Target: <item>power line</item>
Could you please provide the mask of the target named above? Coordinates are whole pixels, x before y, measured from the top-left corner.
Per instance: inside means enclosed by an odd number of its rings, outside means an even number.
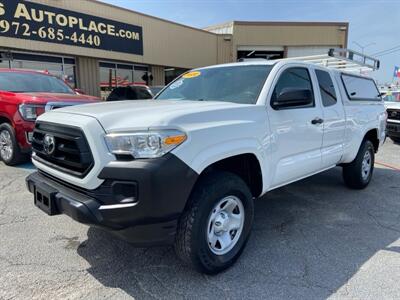
[[[380,51],[373,54],[371,55],[374,56],[379,55],[389,51],[396,50],[398,48],[400,48],[400,45],[396,45],[398,46],[395,46],[391,48]]]
[[[384,53],[379,55],[375,55],[375,57],[379,57],[390,54],[400,51],[400,47],[397,47],[397,49],[393,49],[392,51]]]

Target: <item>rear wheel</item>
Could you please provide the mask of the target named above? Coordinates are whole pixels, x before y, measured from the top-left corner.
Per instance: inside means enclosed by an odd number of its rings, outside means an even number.
[[[374,147],[371,141],[365,140],[362,144],[354,161],[350,163],[343,166],[343,176],[345,184],[349,187],[355,189],[362,189],[366,187],[369,183],[372,177],[373,172],[374,168],[374,164],[375,154]]]
[[[252,196],[247,186],[241,178],[231,173],[225,172],[215,172],[200,179],[193,192],[188,205],[179,222],[175,245],[176,254],[185,262],[191,265],[200,272],[210,274],[215,274],[229,267],[237,260],[244,248],[248,239],[253,221],[254,208]]]
[[[15,132],[12,126],[8,123],[4,123],[0,125],[0,157],[3,162],[7,165],[15,165],[22,162],[26,161],[28,156],[21,153],[20,149],[15,136]]]

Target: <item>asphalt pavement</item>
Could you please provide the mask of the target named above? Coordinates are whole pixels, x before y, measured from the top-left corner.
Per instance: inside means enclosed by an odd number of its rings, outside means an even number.
[[[48,217],[34,206],[32,195],[26,190],[24,178],[35,169],[30,163],[17,167],[7,167],[0,161],[0,299],[154,299],[256,299],[400,299],[400,146],[387,141],[377,157],[373,179],[369,187],[361,191],[350,190],[343,185],[340,168],[336,168],[271,192],[256,201],[255,225],[246,250],[236,264],[224,273],[214,276],[201,275],[182,265],[170,247],[138,249],[111,236],[106,232],[77,223],[65,216]]]

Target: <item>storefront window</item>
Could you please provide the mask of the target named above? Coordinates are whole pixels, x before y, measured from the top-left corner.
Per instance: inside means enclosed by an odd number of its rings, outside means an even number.
[[[148,71],[148,66],[141,66],[130,64],[121,64],[110,62],[99,62],[100,70],[100,80],[101,98],[105,100],[114,88],[122,86],[127,86],[135,84],[149,84]]]
[[[68,84],[73,88],[76,88],[76,80],[75,76],[76,72],[75,69],[75,65],[65,64],[64,65],[64,81]]]
[[[128,86],[133,84],[133,66],[131,65],[124,65],[118,64],[117,67],[117,77],[116,75],[117,82],[117,86]]]
[[[140,84],[149,85],[150,80],[151,81],[149,77],[148,79],[148,69],[147,67],[139,66],[135,66],[134,75],[134,83],[136,84]]]
[[[13,61],[12,62],[12,68],[14,68],[28,70],[40,71],[47,72],[59,78],[63,78],[63,69],[62,64],[57,64],[45,62],[27,61],[23,61],[15,60]]]
[[[116,65],[114,64],[101,62],[100,65],[100,81],[101,97],[104,101],[106,99],[112,90],[112,89],[116,87]]]
[[[5,60],[0,60],[0,68],[9,68],[10,66],[9,61]]]
[[[166,68],[164,69],[165,75],[165,83],[166,85],[173,81],[176,78],[188,70],[184,69],[178,68]]]
[[[29,53],[12,53],[12,61],[7,61],[5,60],[0,62],[0,68],[9,68],[29,70],[46,72],[55,76],[63,80],[73,88],[77,87],[76,86],[75,63],[75,59],[71,58],[67,58],[54,56],[33,54]]]

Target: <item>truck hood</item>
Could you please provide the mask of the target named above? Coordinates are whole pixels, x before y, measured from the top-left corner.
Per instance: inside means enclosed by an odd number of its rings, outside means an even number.
[[[87,95],[70,94],[62,93],[52,93],[39,92],[35,93],[15,93],[23,102],[36,103],[59,102],[63,101],[64,102],[85,102],[98,101],[99,98]]]
[[[385,105],[386,109],[400,109],[400,102],[385,102]]]
[[[227,102],[201,101],[163,100],[130,100],[126,101],[108,102],[67,107],[49,112],[48,114],[67,113],[88,116],[96,118],[103,127],[106,132],[120,132],[132,130],[146,130],[150,128],[185,128],[189,123],[192,125],[207,122],[222,122],[225,120],[240,120],[240,114],[245,108],[250,109],[254,109],[256,105],[239,104]]]

